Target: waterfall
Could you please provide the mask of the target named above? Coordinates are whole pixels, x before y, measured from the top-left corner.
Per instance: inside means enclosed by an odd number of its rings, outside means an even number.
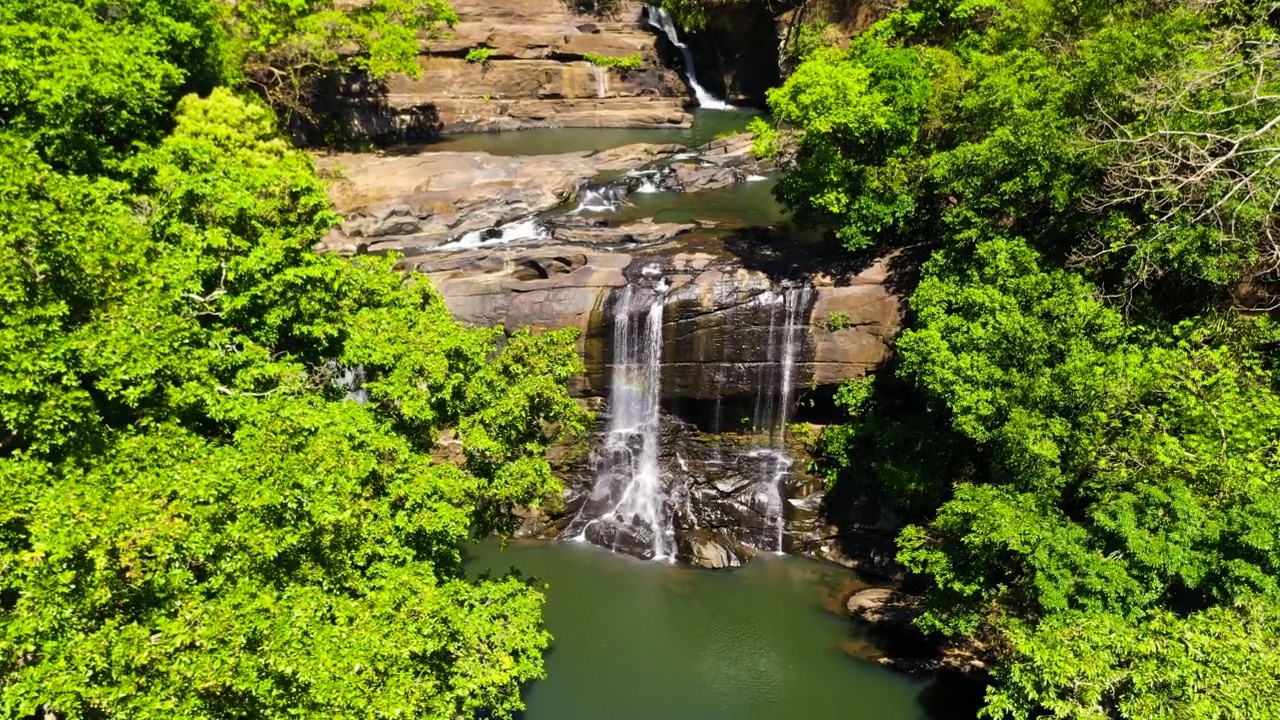
[[[693,91],[700,107],[713,110],[731,110],[733,106],[716,98],[698,83],[692,53],[689,47],[679,39],[675,23],[666,9],[651,5],[645,5],[645,11],[648,23],[651,27],[663,33],[671,43],[681,51],[683,57],[688,84]]]
[[[479,248],[535,240],[545,240],[551,236],[548,230],[536,217],[513,222],[498,227],[467,232],[455,240],[436,246],[433,250],[447,251]]]
[[[604,68],[597,66],[593,66],[597,89],[597,98],[605,98],[607,94],[607,72]]]
[[[796,359],[804,338],[803,323],[813,291],[809,285],[783,286],[781,291],[768,290],[761,294],[759,302],[770,306],[770,319],[765,362],[760,367],[757,379],[757,400],[753,420],[756,430],[769,429],[769,446],[751,451],[748,456],[761,461],[768,477],[764,489],[766,496],[766,518],[772,520],[776,529],[776,552],[784,551],[785,519],[785,483],[793,463],[785,447],[786,430],[793,402]]]
[[[586,185],[579,190],[579,204],[573,213],[592,212],[612,212],[618,209],[626,200],[626,188],[609,185]]]
[[[345,399],[361,404],[369,403],[369,391],[364,387],[366,380],[366,371],[363,365],[341,368],[341,374],[336,381],[338,387],[345,391]],[[337,369],[336,364],[331,364],[333,368]]]
[[[594,460],[596,478],[591,494],[563,535],[654,559],[673,560],[675,552],[672,501],[664,490],[659,465],[661,373],[663,308],[668,287],[657,268],[646,268],[641,280],[621,288],[613,310],[613,367],[608,399],[609,415],[604,446]]]

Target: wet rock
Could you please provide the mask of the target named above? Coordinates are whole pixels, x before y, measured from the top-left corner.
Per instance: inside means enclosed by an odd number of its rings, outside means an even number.
[[[749,548],[730,541],[714,539],[704,534],[682,536],[680,544],[680,557],[690,565],[707,569],[724,569],[740,567],[752,554]]]
[[[892,588],[870,588],[859,592],[850,597],[846,604],[849,613],[871,622],[882,621],[887,616],[886,607],[899,595]]]
[[[564,202],[582,183],[601,172],[633,170],[677,151],[681,146],[638,144],[593,153],[581,152],[539,156],[497,156],[486,153],[426,152],[410,155],[336,154],[316,158],[321,172],[336,176],[329,194],[345,219],[317,249],[341,253],[403,251],[415,252],[433,248],[467,232],[491,228],[548,210]]]
[[[742,410],[749,417],[763,385],[772,385],[767,360],[777,330],[771,330],[785,304],[776,281],[763,269],[745,267],[743,259],[725,248],[721,240],[687,232],[669,241],[648,241],[677,229],[657,223],[636,225],[620,233],[646,239],[634,248],[611,250],[603,244],[554,242],[533,247],[496,247],[418,254],[404,259],[401,266],[430,274],[453,314],[465,323],[488,326],[556,328],[574,327],[580,330],[579,342],[587,370],[574,389],[581,394],[605,396],[612,364],[612,335],[606,308],[610,296],[646,267],[658,268],[672,287],[664,316],[662,394],[667,401],[687,403],[689,416],[711,414],[711,403],[720,402],[722,417],[735,421]],[[877,264],[839,284],[822,276],[815,277],[799,322],[803,346],[794,364],[794,387],[833,386],[859,375],[887,359],[901,319],[902,298],[883,282],[884,273]],[[825,327],[825,313],[838,311],[857,321],[853,327],[833,333]],[[598,238],[610,237],[612,230],[585,230]]]
[[[752,137],[747,132],[712,141],[697,148],[692,158],[671,163],[672,174],[668,183],[683,192],[695,192],[720,188],[739,183],[758,180],[771,173],[777,172],[779,168],[775,162],[757,159],[752,151]]]
[[[669,240],[688,232],[698,229],[698,225],[694,223],[657,223],[648,217],[638,222],[617,226],[606,224],[582,224],[561,226],[553,229],[553,238],[560,242],[599,245],[646,244]]]

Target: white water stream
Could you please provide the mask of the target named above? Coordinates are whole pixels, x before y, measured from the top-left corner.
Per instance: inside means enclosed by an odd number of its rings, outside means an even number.
[[[598,457],[597,475],[592,494],[566,532],[577,539],[588,539],[615,549],[641,550],[650,559],[673,561],[675,544],[671,498],[664,489],[659,464],[663,308],[669,286],[655,269],[645,268],[644,284],[630,284],[620,289],[613,311],[613,336],[614,358],[609,394],[609,417],[604,446]]]
[[[669,41],[681,51],[684,62],[687,81],[702,109],[719,110],[733,110],[733,106],[715,97],[698,83],[692,52],[688,46],[680,40],[676,26],[670,14],[666,9],[650,5],[645,5],[645,14],[649,25],[665,35]]]
[[[803,320],[814,290],[810,285],[784,286],[780,291],[769,290],[761,295],[760,302],[771,306],[768,344],[765,363],[761,365],[757,380],[757,400],[753,420],[757,431],[769,431],[769,446],[754,449],[749,455],[767,463],[769,479],[763,489],[766,494],[766,520],[771,521],[776,529],[776,552],[784,551],[786,481],[793,463],[785,447],[786,433],[793,402],[796,359],[804,336]]]

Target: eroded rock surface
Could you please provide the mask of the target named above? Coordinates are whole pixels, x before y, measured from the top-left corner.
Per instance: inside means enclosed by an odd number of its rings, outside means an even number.
[[[616,12],[604,19],[575,11],[573,3],[556,0],[452,0],[460,22],[445,37],[422,41],[421,77],[394,76],[381,88],[351,80],[335,103],[345,106],[349,134],[385,143],[426,141],[445,133],[510,130],[538,127],[685,127],[692,121],[685,107],[691,95],[679,72],[662,62],[655,35],[641,22],[641,4],[628,1],[618,3]],[[586,59],[589,54],[622,59],[638,54],[642,59],[641,68],[629,71],[597,67]],[[487,62],[468,62],[467,53],[478,46],[491,50]]]
[[[582,183],[602,172],[621,172],[638,168],[668,156],[683,148],[677,145],[636,144],[603,151],[533,156],[497,156],[479,152],[422,152],[410,155],[341,153],[318,157],[319,170],[337,178],[329,191],[338,211],[347,218],[318,249],[348,254],[393,251],[410,254],[431,249],[466,232],[493,227],[554,208],[572,195]]]
[[[663,328],[664,398],[709,401],[754,397],[759,393],[778,309],[778,279],[765,269],[748,268],[721,240],[691,233],[668,242],[615,251],[586,244],[554,243],[533,247],[485,248],[449,253],[429,253],[406,258],[402,265],[431,275],[453,314],[464,322],[485,326],[577,328],[588,371],[580,392],[605,395],[612,357],[611,334],[606,306],[611,293],[647,267],[659,270],[672,286]],[[803,316],[804,348],[796,364],[795,387],[838,384],[884,362],[900,323],[903,301],[885,282],[891,268],[886,258],[850,278],[836,278],[820,274],[790,280],[812,286]],[[839,312],[843,324],[837,329],[828,326],[827,314]]]

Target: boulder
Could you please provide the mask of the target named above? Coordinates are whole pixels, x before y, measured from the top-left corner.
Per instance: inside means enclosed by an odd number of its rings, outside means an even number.
[[[567,243],[583,243],[598,245],[644,244],[665,241],[700,228],[696,223],[657,223],[648,217],[637,222],[619,226],[608,224],[578,224],[566,225],[554,228],[552,235],[556,241]]]
[[[680,544],[681,559],[693,566],[708,569],[726,569],[740,567],[746,559],[751,558],[748,550],[731,542],[719,541],[702,534],[685,536]]]
[[[856,593],[850,597],[846,604],[848,612],[852,615],[873,621],[879,617],[884,607],[894,599],[897,594],[895,590],[888,588],[870,588]]]

